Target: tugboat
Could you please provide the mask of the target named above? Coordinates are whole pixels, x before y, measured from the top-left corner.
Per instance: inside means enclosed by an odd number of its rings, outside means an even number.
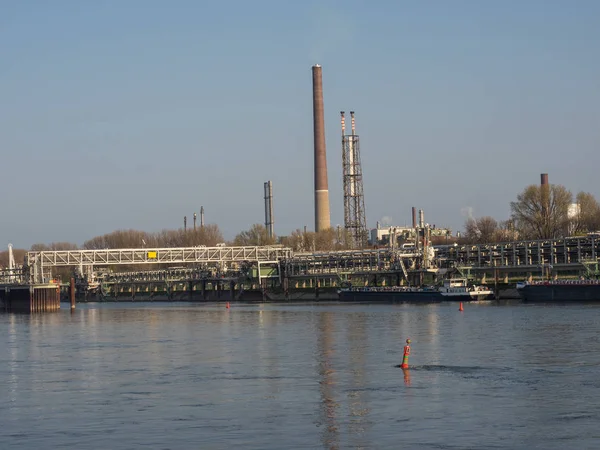
[[[443,285],[438,287],[431,286],[415,287],[353,287],[343,288],[338,291],[340,301],[368,302],[372,301],[381,302],[420,302],[427,303],[447,301],[456,301],[463,302],[484,300],[489,298],[493,295],[493,291],[483,286],[469,286],[466,279],[452,279],[445,280]]]

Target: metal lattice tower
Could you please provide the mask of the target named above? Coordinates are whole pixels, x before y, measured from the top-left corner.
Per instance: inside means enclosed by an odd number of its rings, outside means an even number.
[[[353,248],[361,248],[366,246],[368,235],[366,225],[366,217],[364,201],[362,173],[360,158],[359,136],[356,134],[355,125],[354,111],[350,111],[351,117],[351,134],[345,135],[345,113],[341,110],[342,144],[343,179],[344,197],[344,223],[345,229],[351,238]]]

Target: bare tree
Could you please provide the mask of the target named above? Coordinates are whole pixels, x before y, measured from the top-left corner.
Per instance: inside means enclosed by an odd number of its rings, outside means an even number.
[[[16,264],[19,265],[23,263],[25,257],[26,251],[25,249],[21,249],[13,248],[13,256]],[[0,252],[0,268],[7,268],[9,265],[9,250],[5,250]]]
[[[499,222],[497,231],[496,233],[495,242],[508,242],[515,241],[518,237],[518,233],[515,229],[513,221],[510,219],[508,220]]]
[[[233,244],[237,246],[253,246],[272,245],[276,242],[274,237],[269,237],[268,232],[263,224],[254,224],[249,229],[238,234],[234,239]]]
[[[465,225],[464,242],[469,243],[490,243],[496,241],[499,227],[497,221],[493,218],[489,216],[485,216],[480,218],[470,218],[466,221]]]
[[[166,229],[156,233],[148,233],[143,231],[133,230],[117,230],[110,233],[92,238],[84,243],[83,248],[87,249],[124,248],[178,247],[204,245],[209,246],[214,246],[218,243],[224,241],[223,236],[217,225],[210,224],[195,230],[170,230]]]
[[[569,206],[572,202],[572,193],[561,185],[530,185],[521,193],[517,196],[517,200],[511,203],[512,219],[520,236],[526,239],[545,239],[563,237],[567,232],[569,220],[568,215]]]
[[[53,251],[72,250],[76,250],[80,247],[76,244],[68,242],[54,242],[50,244],[45,244],[39,243],[31,245],[31,251]]]
[[[315,233],[315,249],[321,251],[331,251],[336,248],[337,234],[333,228],[329,228]]]
[[[575,207],[570,216],[570,229],[573,234],[583,234],[594,231],[600,230],[600,205],[593,195],[591,193],[579,192],[576,197],[576,202]]]
[[[295,251],[304,251],[304,238],[303,233],[300,229],[296,229],[288,236],[283,236],[279,239],[279,243],[285,247],[288,247]]]

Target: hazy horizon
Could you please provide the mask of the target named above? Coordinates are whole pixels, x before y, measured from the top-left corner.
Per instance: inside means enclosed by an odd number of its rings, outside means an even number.
[[[597,180],[600,100],[600,62],[598,58],[600,3],[584,0],[575,3],[537,0],[488,3],[464,0],[420,2],[309,1],[291,5],[273,0],[250,2],[144,1],[83,3],[67,0],[46,3],[32,0],[5,4],[0,19],[0,130],[3,162],[0,237],[0,251],[10,242],[16,248],[29,248],[32,244],[65,241],[81,244],[87,239],[119,229],[137,229],[151,232],[182,227],[185,214],[191,227],[194,213],[204,206],[206,223],[217,223],[227,240],[256,223],[264,223],[263,182],[273,181],[275,233],[282,236],[302,227],[314,228],[313,156],[311,65],[322,64],[332,227],[344,224],[339,111],[355,111],[361,149],[367,222],[370,229],[379,221],[402,225],[411,223],[411,206],[424,210],[426,223],[461,230],[468,213],[507,220],[511,202],[527,185],[539,183],[540,173],[548,173],[550,183],[600,196]]]

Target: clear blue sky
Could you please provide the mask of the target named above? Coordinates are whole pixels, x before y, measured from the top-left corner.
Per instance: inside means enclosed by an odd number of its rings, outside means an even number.
[[[367,218],[370,227],[386,216],[399,225],[409,222],[411,205],[425,210],[427,222],[459,229],[464,225],[466,208],[473,208],[474,216],[490,215],[502,221],[509,216],[509,204],[526,185],[539,182],[539,173],[548,172],[550,181],[600,196],[598,169],[600,161],[600,2],[580,0],[472,1],[286,1],[116,0],[94,1],[68,0],[0,0],[0,100],[1,198],[0,246],[27,247],[36,242],[68,241],[78,243],[116,229],[132,228],[150,231],[178,227],[204,204],[207,223],[218,223],[227,238],[264,220],[263,181],[273,180],[276,233],[282,235],[302,226],[314,227],[311,65],[323,65],[328,161],[332,224],[343,224],[343,210],[339,110],[355,110],[361,143]]]

